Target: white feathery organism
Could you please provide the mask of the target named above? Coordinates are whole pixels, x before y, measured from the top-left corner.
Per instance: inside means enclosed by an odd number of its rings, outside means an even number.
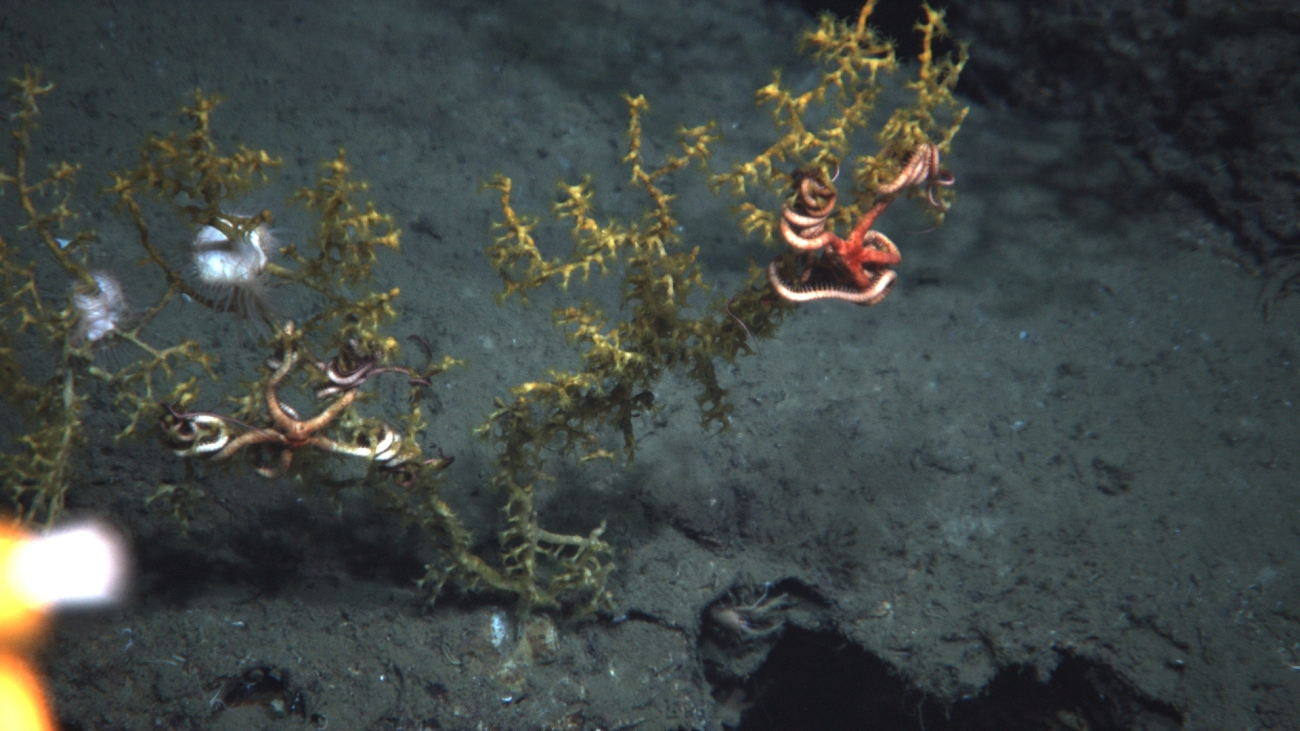
[[[277,243],[269,227],[264,224],[260,224],[252,229],[232,238],[215,226],[207,225],[200,228],[193,242],[193,263],[195,276],[220,309],[237,312],[246,316],[264,311],[268,286],[266,270],[272,256],[277,250]],[[222,222],[236,229],[235,222],[231,218],[223,218]]]
[[[92,291],[88,285],[81,283],[74,284],[72,298],[78,319],[74,335],[75,342],[96,343],[117,329],[128,311],[123,290],[119,282],[109,273],[104,271],[90,273],[97,287],[97,291]]]

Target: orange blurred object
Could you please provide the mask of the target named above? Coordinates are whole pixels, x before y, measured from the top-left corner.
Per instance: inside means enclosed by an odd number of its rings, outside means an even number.
[[[49,613],[57,607],[100,605],[113,602],[121,595],[126,569],[125,550],[119,536],[115,532],[93,523],[62,527],[44,534],[32,535],[0,522],[0,731],[50,731],[54,728],[45,691],[41,679],[27,659],[43,635]]]
[[[0,651],[4,652],[25,649],[38,640],[45,623],[45,608],[34,602],[21,587],[22,583],[16,579],[16,562],[12,560],[16,551],[32,539],[28,536],[8,526],[0,526]]]
[[[53,729],[41,680],[25,660],[15,653],[24,652],[38,639],[45,622],[43,607],[36,606],[22,591],[13,576],[14,569],[13,554],[29,537],[9,527],[0,528],[0,731],[49,731]]]
[[[4,731],[52,731],[53,727],[41,680],[28,664],[17,656],[10,654],[0,654],[0,728]]]

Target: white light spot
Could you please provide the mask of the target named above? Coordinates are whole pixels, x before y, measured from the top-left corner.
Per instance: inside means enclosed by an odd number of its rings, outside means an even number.
[[[15,549],[9,560],[8,575],[16,590],[37,607],[99,604],[113,601],[122,593],[126,570],[126,553],[119,537],[103,527],[92,524],[62,529],[42,537],[31,539]]]

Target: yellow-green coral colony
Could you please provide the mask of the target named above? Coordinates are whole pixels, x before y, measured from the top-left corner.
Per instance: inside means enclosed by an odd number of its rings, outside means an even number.
[[[54,88],[30,68],[13,81],[13,156],[0,175],[26,223],[11,241],[0,237],[0,275],[3,281],[0,387],[8,403],[22,411],[28,430],[2,464],[5,485],[22,521],[50,523],[58,519],[85,434],[80,417],[88,392],[110,394],[124,416],[123,437],[158,422],[166,446],[191,462],[246,463],[268,476],[329,469],[329,458],[361,458],[372,467],[362,484],[426,533],[440,552],[422,582],[435,594],[446,583],[514,595],[526,609],[567,605],[590,611],[611,601],[605,583],[613,566],[603,524],[584,535],[555,534],[540,527],[532,499],[552,457],[611,458],[600,437],[609,428],[621,437],[627,458],[636,452],[635,418],[655,408],[652,390],[668,369],[680,369],[697,384],[703,426],[726,427],[732,412],[715,366],[749,352],[755,339],[771,337],[794,305],[775,295],[758,265],[738,291],[710,296],[696,249],[684,247],[664,179],[697,162],[703,169],[721,138],[712,124],[681,130],[679,152],[654,165],[643,158],[641,123],[650,106],[643,97],[628,96],[628,164],[634,184],[648,196],[645,212],[637,220],[598,222],[591,182],[563,185],[552,215],[570,228],[575,246],[566,258],[546,259],[532,238],[541,221],[511,208],[511,179],[500,175],[487,184],[499,193],[502,215],[485,253],[502,280],[501,301],[553,282],[564,289],[576,277],[621,267],[624,318],[615,320],[594,303],[559,307],[553,319],[580,354],[581,367],[517,386],[475,431],[493,442],[498,456],[492,483],[503,492],[508,523],[493,561],[472,553],[470,534],[439,495],[439,473],[451,459],[423,454],[421,396],[430,379],[459,362],[448,356],[421,369],[400,365],[397,339],[390,333],[398,290],[372,284],[379,250],[398,248],[401,233],[373,203],[355,204],[366,185],[354,180],[342,150],[324,166],[316,185],[292,196],[318,220],[307,244],[282,244],[271,234],[272,213],[236,214],[236,198],[264,182],[280,162],[265,151],[242,148],[225,155],[213,141],[210,124],[220,99],[196,91],[183,130],[145,140],[136,167],[114,173],[105,193],[134,227],[141,252],[165,285],[155,302],[133,302],[111,273],[88,269],[86,250],[93,231],[58,239],[76,224],[68,196],[78,166],[57,162],[38,178],[30,163],[41,98]],[[776,78],[756,95],[772,112],[777,135],[768,150],[708,181],[743,196],[758,187],[784,197],[797,170],[851,171],[854,194],[827,223],[842,226],[861,214],[883,181],[893,179],[909,151],[928,141],[946,153],[965,113],[951,95],[966,54],[934,59],[930,43],[945,32],[942,14],[927,7],[912,103],[894,110],[877,135],[879,152],[848,158],[850,139],[868,123],[884,75],[899,70],[892,45],[866,25],[874,0],[852,24],[825,17],[800,42],[824,68],[817,87],[795,95]],[[275,324],[266,366],[225,411],[202,393],[215,359],[192,341],[158,344],[147,333],[149,324],[181,295],[212,309],[271,319],[264,300],[269,282],[310,289],[319,299],[313,315]],[[397,371],[410,379],[410,399],[399,429],[365,414],[354,396],[370,378]],[[54,309],[38,290],[25,245],[32,240],[70,279],[65,307]],[[195,232],[188,252],[164,251],[151,235],[159,216],[175,216]],[[741,229],[773,239],[780,211],[745,200],[741,205]],[[203,491],[187,485],[161,485],[155,494],[183,523]],[[43,380],[28,376],[19,358],[38,342],[55,344],[55,366]],[[280,391],[296,387],[293,373],[304,373],[320,404],[310,413],[296,413],[280,400]],[[112,367],[97,364],[92,349],[109,340],[123,342],[131,354]],[[808,128],[815,108],[820,127]]]
[[[649,390],[667,368],[680,366],[702,387],[698,397],[705,426],[725,425],[729,411],[714,369],[715,358],[730,361],[748,348],[748,339],[771,336],[790,307],[762,285],[761,271],[756,269],[746,287],[701,306],[688,300],[693,292],[705,289],[694,251],[681,250],[671,199],[656,182],[696,161],[705,163],[718,137],[711,125],[681,131],[681,155],[670,155],[658,168],[646,169],[641,153],[641,116],[649,110],[645,98],[629,96],[629,150],[624,160],[632,169],[632,180],[646,192],[650,206],[639,220],[599,223],[593,215],[594,195],[588,182],[560,186],[554,217],[570,221],[574,247],[567,259],[546,260],[538,250],[532,233],[540,221],[516,212],[511,204],[512,181],[499,175],[489,185],[499,192],[503,217],[486,255],[503,281],[502,299],[554,282],[566,289],[572,277],[622,261],[627,318],[614,324],[594,305],[559,308],[553,318],[581,353],[583,369],[516,387],[514,402],[501,402],[480,431],[506,430],[497,437],[519,447],[508,451],[497,479],[509,485],[511,474],[541,474],[541,450],[524,448],[531,444],[559,444],[559,452],[577,450],[583,457],[604,456],[594,429],[609,424],[622,431],[628,456],[635,450],[630,418],[650,407]],[[875,3],[865,5],[855,25],[825,17],[802,41],[826,67],[817,87],[797,96],[780,86],[780,77],[758,92],[759,104],[771,104],[779,138],[755,159],[709,179],[716,188],[727,184],[743,195],[752,181],[779,193],[788,187],[792,177],[779,164],[794,163],[794,167],[841,167],[853,130],[865,126],[881,86],[877,73],[898,70],[892,46],[865,23]],[[894,177],[909,151],[932,138],[945,151],[966,113],[950,95],[966,55],[934,61],[930,41],[946,32],[942,13],[926,7],[927,20],[918,27],[924,38],[917,79],[907,85],[917,93],[914,105],[896,110],[879,135],[881,154],[854,159],[860,199],[841,209],[837,218],[856,216],[881,181]],[[770,241],[779,215],[748,202],[742,204],[744,231],[761,231]],[[804,120],[813,104],[834,106],[820,130],[809,130]]]

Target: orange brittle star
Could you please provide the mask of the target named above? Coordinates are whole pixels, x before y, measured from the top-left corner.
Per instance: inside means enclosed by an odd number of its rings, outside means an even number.
[[[269,427],[254,427],[228,416],[207,412],[182,412],[165,403],[160,423],[165,441],[177,456],[205,458],[219,462],[249,447],[279,448],[279,462],[271,466],[256,463],[253,468],[265,477],[283,476],[291,466],[294,451],[308,446],[329,452],[374,460],[384,470],[396,470],[410,460],[410,453],[402,448],[402,438],[395,430],[381,423],[377,427],[358,430],[348,442],[335,440],[321,434],[354,402],[360,386],[371,376],[385,372],[411,373],[403,368],[381,367],[371,356],[358,357],[352,348],[354,367],[347,370],[340,365],[341,356],[320,365],[332,383],[317,390],[317,398],[340,394],[329,406],[311,418],[303,419],[289,406],[280,400],[277,389],[298,364],[299,354],[291,344],[286,344],[282,357],[268,361],[268,366],[275,369],[264,388],[264,398],[271,420]],[[283,327],[287,341],[294,333],[294,324],[290,322]],[[237,435],[232,432],[231,423],[242,427],[246,430]],[[428,383],[423,379],[413,378],[412,383]]]
[[[892,268],[902,261],[896,246],[888,237],[872,228],[876,220],[902,191],[924,184],[930,204],[942,210],[947,209],[935,195],[936,187],[949,187],[956,181],[950,172],[940,167],[938,147],[928,142],[917,146],[896,178],[876,191],[877,200],[843,240],[825,226],[836,205],[838,193],[822,180],[820,171],[797,170],[792,176],[796,193],[795,204],[783,206],[780,228],[783,238],[797,254],[801,270],[796,281],[787,281],[780,270],[778,259],[768,266],[769,282],[777,294],[788,301],[805,302],[822,299],[837,299],[867,306],[879,303],[890,293],[898,277]]]

